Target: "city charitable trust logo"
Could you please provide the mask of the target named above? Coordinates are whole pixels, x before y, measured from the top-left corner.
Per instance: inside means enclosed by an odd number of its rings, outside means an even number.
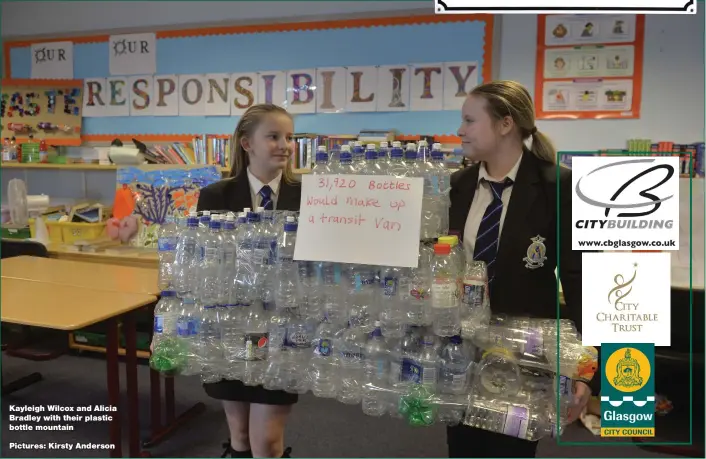
[[[654,385],[654,344],[627,344],[603,343],[601,351],[603,364],[601,394],[601,436],[608,437],[654,437],[655,433],[654,425],[655,402]]]
[[[572,177],[574,193],[572,199],[572,249],[585,250],[587,246],[609,247],[614,249],[658,246],[663,250],[677,250],[679,231],[678,225],[679,197],[678,157],[631,158],[627,157],[572,157]]]

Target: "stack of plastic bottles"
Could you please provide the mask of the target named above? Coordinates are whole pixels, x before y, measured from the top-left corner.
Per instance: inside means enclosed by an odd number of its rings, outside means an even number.
[[[275,390],[333,398],[345,404],[359,404],[367,415],[400,417],[413,425],[460,422],[525,438],[537,438],[557,430],[556,385],[568,388],[571,378],[592,376],[580,365],[595,365],[595,355],[583,348],[569,324],[560,329],[562,344],[557,352],[556,322],[491,317],[485,264],[467,260],[456,236],[444,236],[447,209],[446,190],[449,176],[435,172],[423,176],[435,185],[424,195],[426,231],[419,247],[419,264],[414,268],[293,260],[297,231],[297,213],[245,209],[239,214],[192,213],[184,220],[162,226],[159,236],[160,284],[163,295],[155,310],[152,368],[171,375],[199,375],[205,383],[226,378]],[[320,148],[314,173],[338,173],[349,167],[354,174],[367,174],[380,167],[385,175],[398,175],[400,148],[396,141],[388,156],[373,148],[360,152],[343,145],[336,163]],[[563,388],[562,410],[571,392]],[[512,421],[524,413],[524,422]],[[410,169],[416,171],[417,155]]]

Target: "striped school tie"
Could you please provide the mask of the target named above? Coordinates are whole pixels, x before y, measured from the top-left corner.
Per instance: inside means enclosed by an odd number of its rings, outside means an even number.
[[[500,232],[500,226],[503,204],[501,197],[505,188],[510,186],[514,183],[511,179],[507,178],[502,182],[493,182],[483,179],[481,179],[490,185],[493,196],[492,202],[487,206],[479,227],[475,243],[474,252],[474,260],[485,261],[488,272],[489,286],[494,278],[494,263],[496,258]]]
[[[260,189],[259,193],[258,193],[262,200],[261,202],[261,206],[265,210],[273,210],[273,202],[271,198],[272,190],[269,185],[265,185]]]

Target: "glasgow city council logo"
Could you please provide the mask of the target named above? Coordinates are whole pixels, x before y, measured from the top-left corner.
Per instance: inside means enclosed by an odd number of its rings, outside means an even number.
[[[601,345],[602,375],[601,398],[601,436],[608,437],[654,437],[655,398],[653,365],[654,361],[654,344],[625,344],[605,343]]]

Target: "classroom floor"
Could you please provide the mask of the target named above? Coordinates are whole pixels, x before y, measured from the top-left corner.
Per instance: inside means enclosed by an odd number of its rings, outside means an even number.
[[[286,445],[293,448],[292,457],[447,457],[444,426],[413,428],[389,417],[377,418],[365,416],[357,406],[347,406],[333,401],[316,398],[309,394],[301,397],[291,416],[286,435]],[[42,432],[8,431],[9,405],[29,405],[67,403],[82,405],[106,403],[105,364],[103,359],[68,355],[50,362],[31,362],[2,355],[2,370],[5,381],[36,371],[43,373],[44,380],[21,391],[2,397],[2,457],[42,457],[34,452],[8,449],[9,442],[107,442],[108,425],[100,423],[80,425],[72,432]],[[220,457],[222,450],[221,443],[228,438],[226,422],[218,401],[207,398],[197,378],[181,378],[176,381],[177,413],[201,400],[207,405],[208,410],[151,452],[158,457]],[[641,450],[634,446],[558,446],[553,439],[540,441],[538,457],[674,457]],[[140,366],[139,371],[141,402],[141,427],[145,435],[149,429],[149,374],[147,366]],[[602,441],[576,423],[567,429],[562,441]],[[43,457],[84,457],[107,456],[98,452],[53,450]],[[122,450],[127,453],[127,443]],[[120,375],[124,380],[124,368]]]

